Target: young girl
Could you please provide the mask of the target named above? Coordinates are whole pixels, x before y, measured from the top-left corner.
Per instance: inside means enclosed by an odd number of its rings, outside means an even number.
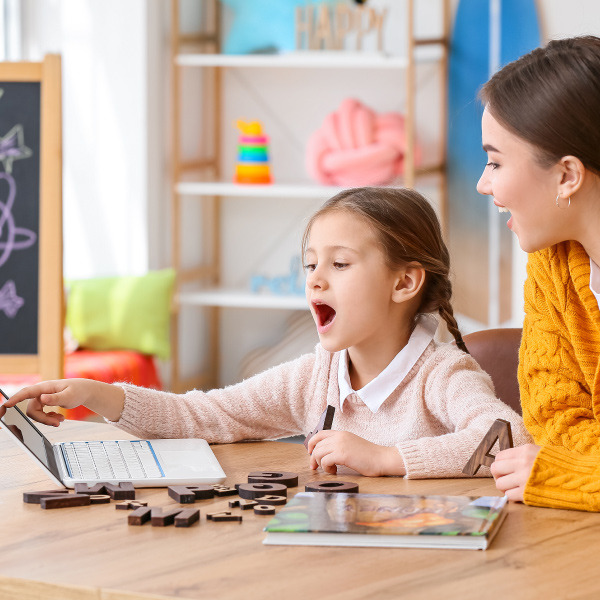
[[[270,439],[310,432],[328,403],[336,408],[332,430],[317,433],[309,442],[310,466],[335,474],[337,465],[344,465],[366,476],[405,475],[412,478],[461,476],[462,469],[495,419],[500,418],[511,421],[516,444],[530,441],[519,416],[494,396],[491,380],[465,350],[450,304],[449,257],[434,210],[421,195],[408,189],[362,188],[344,191],[329,200],[309,221],[303,240],[303,253],[307,275],[306,296],[321,339],[314,352],[224,389],[178,395],[122,384],[112,385],[86,380],[49,381],[20,390],[6,405],[29,399],[28,415],[44,423],[58,426],[62,415],[42,412],[45,405],[72,408],[82,404],[134,435],[146,438],[204,437],[209,442],[225,443],[251,439]],[[456,339],[456,346],[433,341],[438,321],[430,313],[439,313]]]

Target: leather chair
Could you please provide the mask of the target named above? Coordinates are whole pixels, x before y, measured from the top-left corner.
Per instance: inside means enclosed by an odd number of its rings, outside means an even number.
[[[463,339],[471,355],[479,363],[483,370],[490,374],[495,388],[496,395],[519,414],[521,414],[521,407],[518,382],[517,378],[518,356],[522,333],[522,328],[501,328],[480,331],[465,335]]]

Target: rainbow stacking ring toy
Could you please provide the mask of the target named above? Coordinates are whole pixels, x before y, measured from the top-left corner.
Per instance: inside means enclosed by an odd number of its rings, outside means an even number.
[[[238,121],[237,126],[241,133],[238,139],[238,160],[236,167],[234,181],[241,184],[268,184],[272,183],[268,154],[268,137],[262,133],[262,127],[260,123],[256,121],[248,123],[242,121]]]

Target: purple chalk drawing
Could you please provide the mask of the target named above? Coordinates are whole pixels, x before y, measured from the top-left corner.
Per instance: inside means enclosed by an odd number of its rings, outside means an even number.
[[[24,303],[24,299],[18,296],[16,292],[16,287],[14,281],[8,280],[0,290],[0,311],[3,311],[7,317],[13,319]]]
[[[32,150],[24,145],[24,131],[22,125],[17,124],[4,136],[0,138],[0,161],[3,162],[6,173],[12,173],[12,164],[14,160],[27,158],[32,155]]]
[[[11,211],[16,197],[16,183],[13,177],[8,173],[0,173],[0,180],[3,179],[8,183],[9,189],[7,202],[3,203],[0,199],[0,267],[5,264],[14,250],[20,250],[25,249],[33,245],[37,238],[36,233],[25,228],[16,227]]]

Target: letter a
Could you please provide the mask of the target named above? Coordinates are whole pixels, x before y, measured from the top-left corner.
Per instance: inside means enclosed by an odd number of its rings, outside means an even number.
[[[513,443],[510,422],[502,419],[497,419],[486,434],[477,448],[463,469],[463,473],[471,477],[475,476],[481,465],[490,467],[496,457],[489,453],[498,439],[500,450],[504,450],[513,447]]]

